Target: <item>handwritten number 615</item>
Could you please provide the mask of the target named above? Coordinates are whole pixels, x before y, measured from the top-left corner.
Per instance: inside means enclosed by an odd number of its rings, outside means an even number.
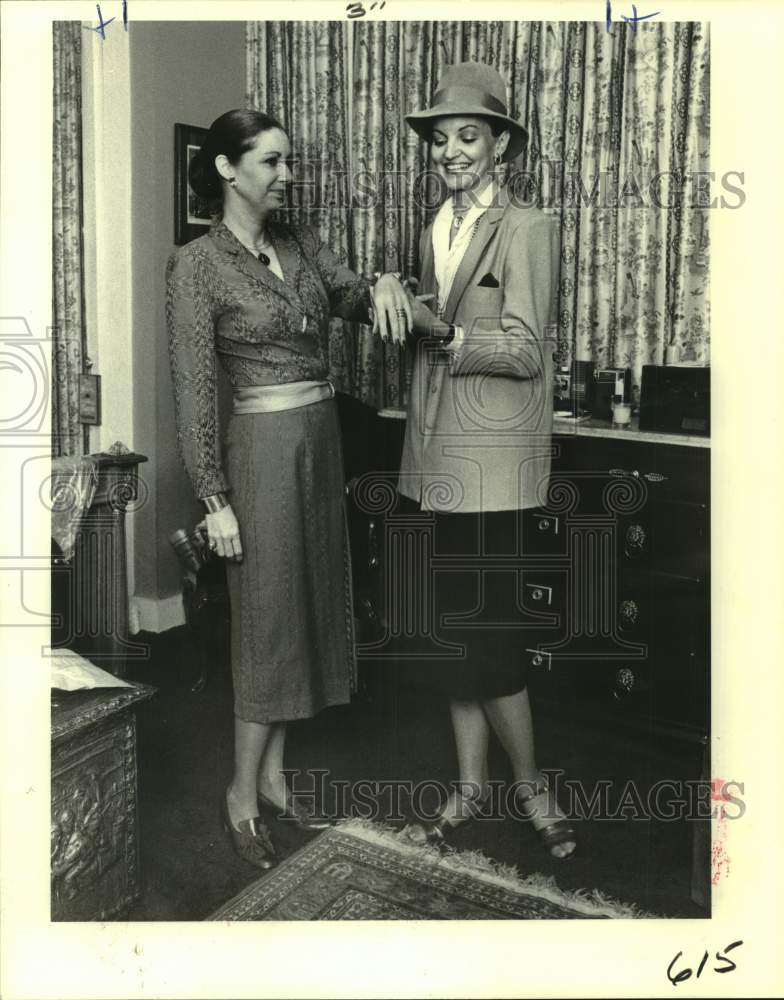
[[[742,939],[728,945],[721,951],[716,951],[716,960],[724,964],[720,966],[714,966],[713,971],[719,973],[725,973],[733,971],[737,968],[737,964],[727,957],[727,953],[743,944]],[[692,976],[693,972],[692,968],[685,968],[674,974],[674,967],[684,952],[678,952],[672,960],[667,970],[667,976],[674,987],[687,980]],[[709,953],[706,949],[694,977],[699,978],[704,969],[709,957]]]

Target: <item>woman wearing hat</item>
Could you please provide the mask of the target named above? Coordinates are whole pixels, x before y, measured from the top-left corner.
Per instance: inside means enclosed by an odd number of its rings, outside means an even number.
[[[447,68],[430,107],[405,119],[430,146],[432,163],[449,195],[423,234],[420,249],[420,296],[412,300],[414,334],[418,336],[399,486],[412,514],[433,524],[433,548],[441,569],[451,558],[455,569],[434,573],[435,621],[441,641],[459,644],[465,652],[420,667],[431,684],[448,697],[461,779],[435,823],[411,829],[413,837],[439,844],[452,829],[477,813],[485,797],[488,778],[487,751],[490,731],[494,731],[510,759],[515,782],[513,804],[532,822],[545,849],[555,858],[569,857],[576,848],[575,834],[535,763],[532,721],[524,668],[525,634],[516,609],[521,510],[542,504],[546,495],[550,470],[552,419],[552,344],[548,339],[558,278],[559,248],[555,225],[539,210],[514,205],[499,178],[499,165],[522,152],[527,132],[507,112],[505,84],[490,66],[469,62]],[[517,571],[502,568],[516,560]],[[431,310],[422,299],[433,299]]]

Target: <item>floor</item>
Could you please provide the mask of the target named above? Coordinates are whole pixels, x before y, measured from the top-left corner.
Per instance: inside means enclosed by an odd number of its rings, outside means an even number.
[[[154,685],[158,694],[138,711],[139,799],[143,896],[128,916],[133,920],[203,920],[260,874],[235,856],[219,821],[219,800],[230,777],[232,752],[232,703],[230,675],[225,660],[218,665],[204,692],[191,692],[194,671],[185,629],[176,629],[159,636],[139,635],[150,647],[150,660],[132,670],[130,678]],[[649,819],[589,819],[579,822],[579,852],[566,862],[549,859],[528,825],[508,817],[467,824],[451,838],[456,849],[479,849],[492,858],[516,866],[522,875],[536,872],[553,875],[563,889],[593,889],[661,916],[698,918],[709,915],[690,898],[693,824]],[[290,725],[286,765],[293,769],[326,768],[333,793],[339,782],[399,780],[451,782],[457,774],[446,704],[426,696],[389,666],[363,666],[360,692],[350,706],[329,709],[313,720]],[[584,781],[589,788],[601,779],[612,782],[612,801],[617,803],[629,781],[644,795],[656,779],[695,777],[695,750],[662,749],[609,732],[606,726],[554,716],[535,709],[538,766],[563,769],[568,779]],[[271,827],[280,854],[286,857],[315,835],[272,820]],[[509,780],[500,748],[491,751],[491,778]],[[338,809],[334,794],[327,804]]]

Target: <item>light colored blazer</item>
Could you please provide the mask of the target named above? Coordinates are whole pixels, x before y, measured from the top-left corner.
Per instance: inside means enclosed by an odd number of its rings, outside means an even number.
[[[553,398],[552,353],[555,342],[555,308],[559,269],[559,243],[556,223],[538,209],[515,206],[501,188],[493,205],[485,212],[459,266],[444,311],[444,321],[463,327],[466,336],[456,355],[439,347],[435,338],[421,338],[417,342],[398,490],[428,510],[462,512],[522,509],[544,504],[550,471]],[[431,225],[424,231],[420,244],[421,280],[419,294],[436,292]]]

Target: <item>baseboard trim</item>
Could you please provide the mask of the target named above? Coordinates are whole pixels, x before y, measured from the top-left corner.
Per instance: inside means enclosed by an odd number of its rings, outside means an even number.
[[[131,611],[131,633],[135,634],[140,631],[159,633],[181,626],[185,624],[185,617],[182,594],[177,594],[162,598],[133,597]]]

